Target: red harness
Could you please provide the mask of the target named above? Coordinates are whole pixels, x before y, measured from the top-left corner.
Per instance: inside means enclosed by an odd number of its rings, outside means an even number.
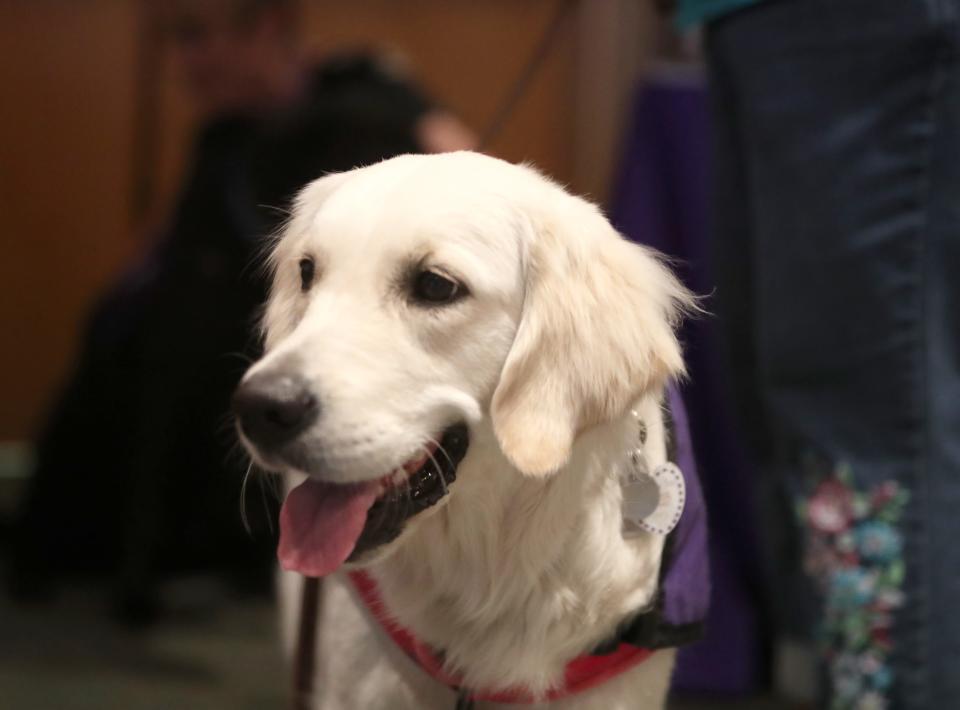
[[[442,662],[432,649],[414,637],[410,631],[400,626],[387,616],[375,581],[363,571],[349,572],[349,577],[361,599],[376,620],[398,646],[431,677],[454,690],[462,692],[459,679],[444,670]],[[563,685],[548,692],[546,699],[554,700],[576,694],[592,688],[646,660],[654,652],[650,649],[640,647],[627,643],[621,642],[612,652],[599,655],[585,655],[575,658],[566,665]],[[510,689],[502,691],[469,691],[469,700],[524,704],[538,701],[524,689]]]

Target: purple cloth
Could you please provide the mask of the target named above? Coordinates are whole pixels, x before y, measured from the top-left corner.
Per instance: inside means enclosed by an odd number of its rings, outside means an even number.
[[[682,334],[690,378],[681,388],[691,431],[690,448],[699,465],[699,474],[710,519],[708,541],[712,594],[704,639],[681,649],[673,684],[677,690],[703,692],[749,692],[758,686],[762,667],[760,634],[762,577],[753,504],[753,475],[741,449],[721,371],[716,326],[709,316],[688,322]],[[700,294],[710,294],[714,288],[709,266],[709,117],[705,85],[690,73],[653,76],[638,90],[627,132],[610,210],[612,220],[626,237],[653,247],[677,259],[678,272],[688,287]],[[701,559],[690,552],[665,582],[672,587],[667,595],[671,613],[685,619],[698,590],[684,590],[693,568],[706,563],[706,551]]]
[[[663,611],[664,617],[671,625],[679,625],[703,622],[707,615],[710,597],[710,583],[707,538],[707,516],[692,446],[686,410],[679,392],[674,386],[669,386],[667,396],[673,423],[673,434],[676,447],[676,463],[683,475],[686,491],[685,505],[679,521],[672,534],[667,571],[662,584],[664,604]]]

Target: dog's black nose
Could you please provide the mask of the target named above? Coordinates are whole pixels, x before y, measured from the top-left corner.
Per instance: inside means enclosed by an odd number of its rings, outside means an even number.
[[[232,405],[243,434],[255,444],[266,449],[276,448],[290,441],[305,430],[317,419],[319,408],[317,400],[303,380],[290,376],[261,373],[246,380],[239,385],[233,397]]]

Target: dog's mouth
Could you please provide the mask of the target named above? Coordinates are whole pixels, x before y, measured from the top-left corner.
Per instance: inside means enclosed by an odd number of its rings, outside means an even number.
[[[427,446],[420,455],[380,478],[352,484],[336,484],[309,479],[291,491],[283,505],[280,516],[280,541],[278,555],[283,568],[319,578],[331,573],[345,562],[358,560],[362,555],[395,539],[402,531],[407,520],[436,504],[448,491],[448,487],[456,478],[457,467],[466,454],[469,443],[468,428],[459,422],[443,432],[438,445]]]

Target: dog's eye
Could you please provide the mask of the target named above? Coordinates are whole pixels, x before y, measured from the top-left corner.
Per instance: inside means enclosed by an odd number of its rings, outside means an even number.
[[[462,295],[463,291],[461,286],[456,282],[433,271],[421,271],[415,278],[413,286],[413,295],[419,301],[430,304],[439,304],[450,303]]]
[[[315,274],[315,263],[313,259],[309,258],[304,258],[299,261],[299,265],[301,284],[301,290],[304,292],[308,291],[313,282]]]

